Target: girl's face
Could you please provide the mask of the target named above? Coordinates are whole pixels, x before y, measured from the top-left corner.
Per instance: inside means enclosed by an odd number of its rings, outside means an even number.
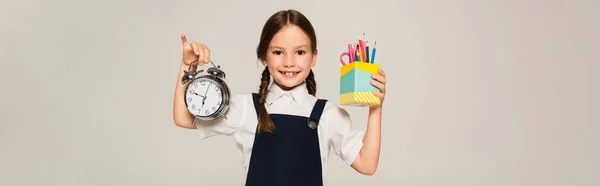
[[[264,65],[267,65],[269,72],[273,78],[275,83],[283,89],[288,90],[304,82],[310,72],[311,67],[316,63],[317,52],[311,51],[311,42],[308,36],[304,33],[300,27],[289,23],[276,33],[271,41],[267,50],[266,61],[262,61]]]

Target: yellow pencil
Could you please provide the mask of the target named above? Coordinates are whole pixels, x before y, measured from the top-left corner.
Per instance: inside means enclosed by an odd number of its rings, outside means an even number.
[[[366,61],[362,54],[363,52],[362,48],[359,46],[361,45],[357,46],[358,50],[359,50],[358,54],[359,54],[360,61],[358,62],[365,62]]]

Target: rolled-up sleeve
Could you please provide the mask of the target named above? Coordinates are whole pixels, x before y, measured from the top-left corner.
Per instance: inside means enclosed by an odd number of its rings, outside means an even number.
[[[364,136],[364,131],[354,130],[352,128],[352,124],[351,119],[347,111],[337,106],[333,105],[326,111],[327,132],[328,142],[331,148],[333,149],[337,156],[341,158],[346,164],[351,165],[354,161],[361,149],[363,145],[362,141]]]
[[[205,139],[212,136],[219,135],[232,135],[239,130],[242,124],[242,120],[244,112],[244,106],[246,101],[243,95],[233,95],[230,101],[230,105],[225,114],[226,118],[222,117],[214,120],[208,121],[197,119],[194,122],[198,131],[200,132],[201,139]]]

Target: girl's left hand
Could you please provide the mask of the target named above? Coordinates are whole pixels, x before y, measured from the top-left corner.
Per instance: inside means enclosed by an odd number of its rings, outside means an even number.
[[[369,82],[377,88],[379,89],[379,91],[375,90],[373,91],[374,95],[375,95],[380,98],[381,102],[381,104],[372,106],[372,108],[375,107],[381,107],[381,106],[383,103],[385,97],[386,91],[385,89],[386,79],[384,71],[380,68],[379,70],[378,68],[378,74],[372,74],[371,76],[373,79]]]

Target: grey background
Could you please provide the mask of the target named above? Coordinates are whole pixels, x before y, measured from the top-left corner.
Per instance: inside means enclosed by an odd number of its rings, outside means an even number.
[[[307,15],[316,28],[320,53],[315,69],[319,97],[339,103],[339,53],[363,31],[378,43],[377,60],[388,74],[388,94],[384,103],[382,152],[379,169],[373,177],[361,176],[332,153],[325,183],[329,185],[499,185],[588,185],[600,185],[600,168],[599,65],[600,1],[430,1],[319,1],[315,0],[289,1],[264,0],[256,1],[116,1],[33,0],[15,1],[2,0],[0,4],[0,82],[2,86],[0,104],[0,185],[243,185],[245,175],[232,138],[223,136],[200,140],[196,131],[176,127],[172,120],[173,93],[181,55],[180,33],[185,32],[190,40],[202,41],[212,49],[212,59],[223,66],[233,93],[246,93],[258,90],[261,68],[254,55],[262,25],[271,14],[282,9],[294,8]],[[356,130],[365,130],[368,109],[345,107],[351,113]]]

